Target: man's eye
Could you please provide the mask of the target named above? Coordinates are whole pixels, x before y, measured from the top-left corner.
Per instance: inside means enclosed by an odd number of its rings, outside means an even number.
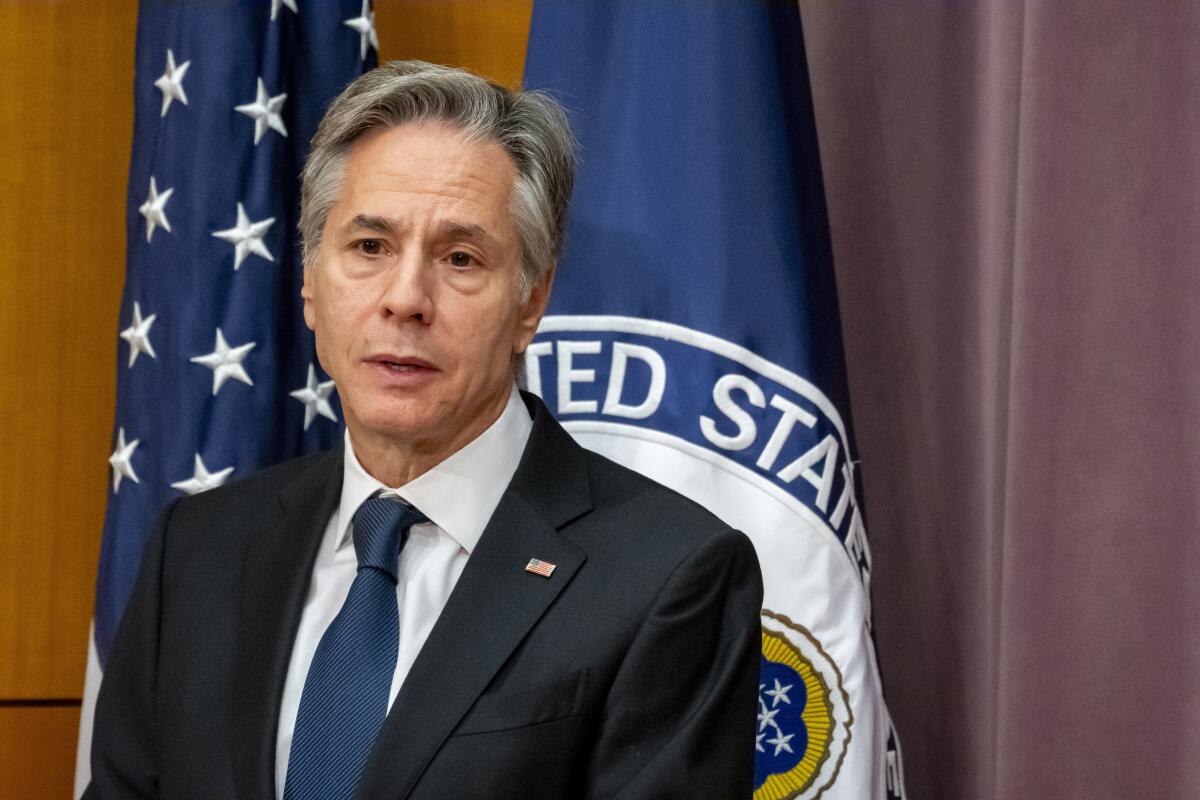
[[[450,254],[449,259],[450,264],[455,267],[463,268],[471,266],[475,261],[470,254],[462,251],[456,251]]]
[[[382,254],[384,250],[382,243],[379,240],[369,239],[357,241],[356,247],[360,252],[366,255],[373,256]]]

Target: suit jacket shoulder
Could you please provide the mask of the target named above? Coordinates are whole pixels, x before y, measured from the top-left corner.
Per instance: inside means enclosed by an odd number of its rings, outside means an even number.
[[[178,499],[172,511],[173,522],[183,519],[202,519],[208,522],[230,513],[246,513],[265,506],[275,511],[272,505],[282,494],[284,503],[291,496],[301,497],[305,491],[324,489],[330,481],[340,482],[343,448],[339,446],[333,449],[295,457],[263,469],[210,490]]]

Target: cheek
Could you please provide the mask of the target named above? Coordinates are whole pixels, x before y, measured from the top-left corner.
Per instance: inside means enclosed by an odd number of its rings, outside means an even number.
[[[318,295],[320,301],[313,304],[314,329],[317,357],[326,373],[336,381],[344,381],[350,377],[345,368],[352,355],[350,351],[354,341],[353,330],[354,309],[347,307],[347,294],[339,287],[326,281]]]
[[[317,304],[316,313],[318,328],[325,338],[333,342],[346,338],[351,329],[361,322],[364,312],[361,287],[357,293],[334,281],[327,281],[323,287],[322,302]]]
[[[471,313],[462,315],[452,329],[444,329],[443,342],[452,342],[454,348],[460,355],[460,363],[467,367],[462,378],[473,383],[488,384],[495,382],[496,362],[504,362],[506,369],[511,345],[512,322],[507,308],[497,305],[473,309]]]

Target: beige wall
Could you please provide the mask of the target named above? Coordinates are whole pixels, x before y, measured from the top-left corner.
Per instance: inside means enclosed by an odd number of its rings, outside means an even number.
[[[14,798],[68,797],[71,789],[78,707],[82,684],[100,533],[109,478],[107,459],[114,404],[118,311],[124,271],[124,197],[132,123],[132,91],[136,17],[135,0],[0,3],[0,797]],[[433,1],[429,0],[376,0],[381,58],[420,58],[470,67],[514,87],[520,81],[532,0]]]

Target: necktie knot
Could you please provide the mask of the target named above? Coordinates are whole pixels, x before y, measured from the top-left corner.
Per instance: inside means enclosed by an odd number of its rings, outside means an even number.
[[[374,568],[388,575],[394,584],[397,580],[398,557],[411,526],[428,521],[427,517],[415,508],[394,495],[375,494],[360,505],[353,518],[353,538],[360,573],[364,567]]]

